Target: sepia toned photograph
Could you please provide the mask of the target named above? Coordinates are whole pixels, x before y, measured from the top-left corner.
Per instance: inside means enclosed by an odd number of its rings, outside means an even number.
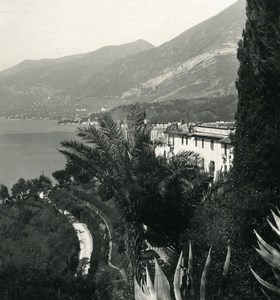
[[[280,0],[20,0],[0,0],[0,300],[280,300]]]

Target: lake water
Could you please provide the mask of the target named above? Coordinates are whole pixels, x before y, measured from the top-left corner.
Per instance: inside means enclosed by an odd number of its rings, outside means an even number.
[[[57,170],[64,168],[65,162],[64,156],[58,152],[57,148],[60,148],[60,141],[67,139],[72,139],[76,136],[75,131],[76,127],[71,125],[58,125],[56,121],[46,120],[31,120],[1,119],[0,117],[0,183],[7,185],[10,188],[16,182],[18,178],[22,177],[26,179],[35,178],[39,176],[42,172],[53,180],[51,173]]]

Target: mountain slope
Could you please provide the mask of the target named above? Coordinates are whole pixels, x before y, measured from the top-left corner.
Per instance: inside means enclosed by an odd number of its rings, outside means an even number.
[[[240,0],[217,15],[184,32],[172,40],[156,48],[141,40],[131,44],[126,52],[122,47],[126,49],[128,45],[109,47],[105,47],[92,53],[52,60],[32,61],[27,61],[15,67],[0,73],[0,110],[5,111],[25,108],[27,115],[36,116],[40,115],[53,117],[72,116],[76,113],[85,110],[85,114],[98,110],[103,106],[110,108],[135,101],[143,102],[166,101],[174,99],[209,98],[232,94],[236,94],[235,82],[238,65],[236,54],[237,45],[240,40],[245,21],[245,0]]]
[[[106,67],[93,77],[86,87],[87,96],[96,98],[105,97],[131,99],[161,100],[179,98],[188,98],[206,96],[211,96],[234,93],[235,89],[234,84],[238,63],[236,57],[237,44],[240,39],[245,20],[245,1],[241,0],[214,17],[205,21],[181,34],[181,35],[157,48],[138,54],[130,58],[122,59]]]
[[[55,59],[45,59],[37,61],[28,60],[23,62],[16,66],[1,72],[0,73],[0,109],[3,110],[27,108],[37,102],[40,106],[40,103],[53,98],[66,98],[73,97],[79,91],[79,87],[85,82],[95,73],[105,66],[110,64],[119,59],[153,48],[154,46],[143,40],[117,46],[107,46],[91,53],[81,54]]]

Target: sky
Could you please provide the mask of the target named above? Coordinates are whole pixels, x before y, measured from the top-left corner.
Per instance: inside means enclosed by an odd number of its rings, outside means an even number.
[[[93,51],[107,45],[117,45],[143,39],[157,46],[177,36],[189,28],[218,13],[235,2],[237,0],[0,0],[0,71],[17,64],[26,59],[32,59],[53,58]]]

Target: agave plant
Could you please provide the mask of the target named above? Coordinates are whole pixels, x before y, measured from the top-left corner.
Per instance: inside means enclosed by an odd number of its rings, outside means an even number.
[[[258,242],[259,249],[255,249],[259,254],[269,265],[271,267],[277,283],[277,286],[269,283],[261,278],[258,274],[251,269],[253,274],[257,280],[265,290],[263,290],[262,290],[266,297],[270,299],[265,291],[266,290],[270,291],[276,295],[280,296],[280,245],[277,243],[277,249],[273,247],[264,241],[259,235],[255,230],[255,232]],[[276,226],[274,225],[268,220],[269,224],[275,233],[280,237],[280,213],[278,209],[276,215],[272,210],[272,213]]]
[[[154,284],[153,284],[147,268],[146,269],[146,281],[141,281],[140,286],[134,278],[134,282],[135,300],[171,300],[170,285],[165,275],[158,264],[155,258],[155,275]],[[183,300],[196,299],[193,281],[193,261],[192,246],[189,242],[189,254],[187,267],[185,267],[183,253],[183,251],[179,258],[175,272],[173,281],[175,300]],[[206,291],[208,279],[207,273],[208,275],[211,259],[211,247],[210,249],[205,264],[201,279],[200,288],[200,300],[206,300]],[[218,298],[222,299],[225,287],[225,283],[228,276],[231,253],[231,248],[228,246],[227,254],[224,266],[223,275],[220,287]]]
[[[146,267],[146,281],[141,281],[140,286],[138,283],[136,279],[134,279],[134,290],[135,300],[171,300],[170,291],[170,286],[168,281],[165,275],[161,269],[156,259],[155,260],[155,275],[154,284],[153,284],[148,270]]]

